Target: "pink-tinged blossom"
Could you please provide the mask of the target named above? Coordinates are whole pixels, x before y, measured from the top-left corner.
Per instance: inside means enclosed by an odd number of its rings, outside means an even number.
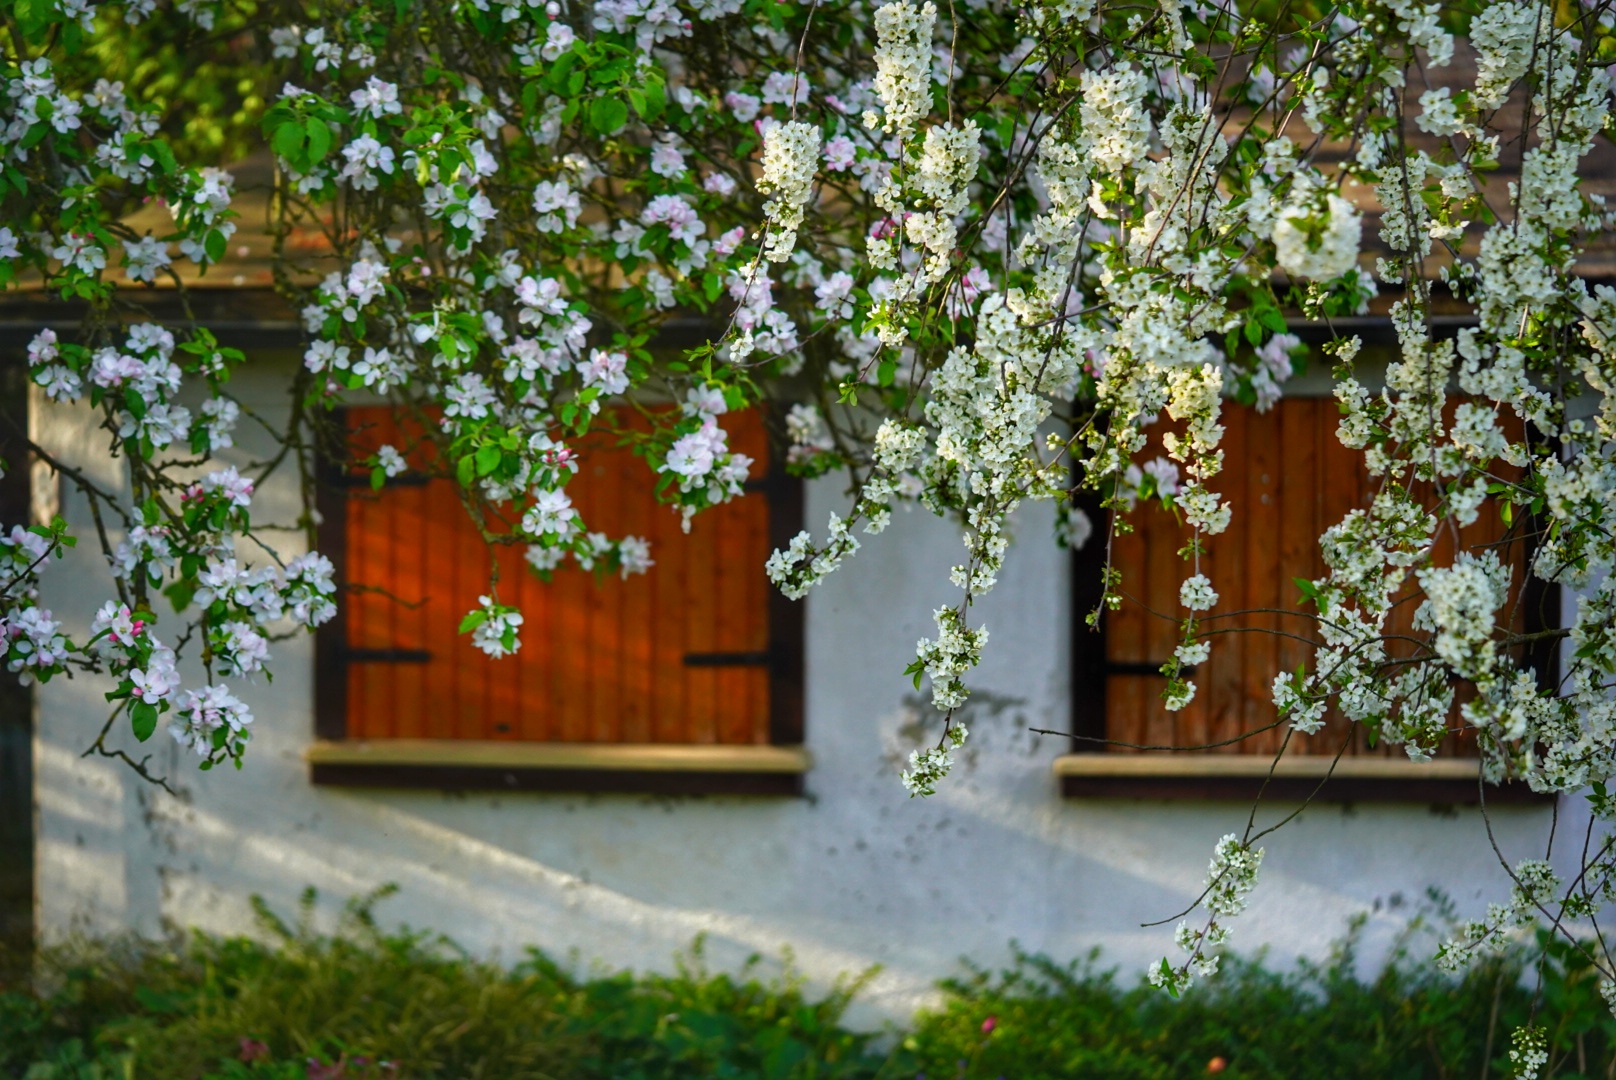
[[[95,244],[93,237],[74,233],[65,237],[50,250],[50,256],[62,263],[63,269],[74,268],[85,274],[95,274],[106,266],[105,252]]]
[[[127,677],[132,685],[132,696],[145,704],[155,706],[164,703],[180,686],[179,676],[172,663],[172,653],[154,651],[147,668],[130,670]]]
[[[776,72],[770,74],[764,81],[761,93],[762,103],[788,106],[806,102],[810,95],[810,85],[807,76],[799,72]]]
[[[641,214],[640,223],[647,227],[660,224],[667,227],[672,238],[689,244],[693,243],[703,235],[705,228],[696,210],[679,195],[661,195],[652,199]]]
[[[720,257],[727,257],[735,253],[746,238],[746,229],[742,226],[737,226],[721,234],[713,243],[712,250],[714,254]]]
[[[47,328],[38,332],[30,341],[27,347],[27,354],[30,365],[35,366],[52,362],[59,358],[58,337],[54,330]]]
[[[379,181],[377,174],[392,175],[395,170],[395,151],[369,135],[361,135],[346,145],[342,151],[345,165],[339,174],[340,178],[349,182],[357,191],[371,191],[377,188]]]
[[[227,756],[239,757],[244,750],[249,736],[248,728],[253,718],[247,707],[222,684],[214,684],[197,689],[184,691],[176,703],[174,719],[167,730],[177,743],[203,757],[212,757],[215,752],[214,732],[225,731],[223,751]]]
[[[127,605],[109,600],[97,613],[90,626],[92,637],[104,633],[102,653],[107,653],[106,644],[126,648],[134,644],[144,628],[143,622],[134,618]]]
[[[350,95],[350,100],[356,113],[378,119],[391,115],[398,115],[402,109],[396,84],[385,81],[375,76],[370,76],[363,88],[353,91]]]
[[[827,169],[837,172],[845,172],[854,164],[856,157],[856,144],[846,136],[836,136],[826,143],[824,149],[824,162]]]
[[[366,345],[362,358],[352,366],[352,373],[359,378],[364,386],[384,394],[397,385],[402,385],[407,379],[406,373],[387,348],[374,348]]]
[[[564,53],[571,49],[576,39],[576,34],[570,26],[560,22],[552,22],[547,28],[545,41],[540,50],[541,57],[547,62],[556,60]]]
[[[591,352],[588,360],[577,367],[584,386],[588,388],[598,388],[603,395],[622,394],[630,386],[626,370],[628,358],[624,353],[596,349]]]
[[[305,365],[308,370],[317,374],[325,373],[334,370],[344,370],[348,368],[350,351],[347,346],[340,346],[328,340],[316,340],[310,344],[304,355]]]
[[[234,446],[233,433],[240,416],[240,407],[234,400],[220,397],[206,399],[200,406],[202,417],[202,430],[205,434],[208,446],[215,451]]]
[[[724,95],[724,102],[730,109],[736,120],[742,123],[747,123],[751,121],[758,115],[761,103],[757,97],[739,91],[732,91]]]
[[[524,557],[531,567],[542,574],[547,574],[558,567],[568,552],[566,548],[559,545],[547,547],[536,544],[527,545]]]
[[[532,202],[535,213],[534,226],[538,231],[548,233],[559,233],[576,225],[582,209],[580,197],[566,181],[541,181],[535,185]]]
[[[562,490],[540,490],[535,495],[533,501],[523,519],[522,526],[524,531],[537,537],[550,533],[570,535],[576,516],[570,497]]]
[[[19,675],[19,681],[26,685],[33,681],[32,672],[46,672],[65,662],[69,654],[69,641],[61,631],[61,625],[47,608],[27,607],[0,622],[4,627],[9,646],[6,666],[9,671]]]
[[[310,552],[293,559],[287,564],[283,573],[284,581],[281,590],[287,613],[293,621],[310,628],[320,626],[336,614],[334,599],[336,591],[334,580],[334,566],[326,556],[317,552]]]
[[[728,406],[722,389],[716,386],[703,385],[690,388],[686,394],[686,401],[682,409],[686,415],[700,416],[708,420],[728,412]]]
[[[250,624],[240,620],[234,620],[212,628],[209,635],[209,644],[216,661],[225,675],[245,675],[262,669],[269,656],[268,641]]]
[[[650,168],[653,173],[671,179],[676,179],[682,176],[688,171],[684,155],[671,140],[658,140],[652,151],[650,162]]]
[[[487,418],[497,399],[480,374],[473,372],[466,372],[457,376],[444,390],[445,407],[444,412],[445,423],[453,417],[474,420]]]
[[[703,479],[714,469],[718,457],[727,451],[727,433],[709,416],[697,431],[681,436],[672,444],[661,470],[670,472],[682,478],[682,488],[687,483]]]
[[[254,484],[251,479],[241,476],[233,465],[204,476],[198,487],[199,493],[223,499],[230,506],[244,509],[250,506],[254,490]]]
[[[152,236],[147,236],[124,245],[125,256],[124,261],[127,273],[131,280],[151,283],[157,274],[170,265],[171,260],[166,243]]]
[[[143,568],[150,574],[158,575],[175,565],[175,557],[173,553],[167,528],[159,525],[150,527],[140,524],[132,527],[125,538],[116,548],[112,559],[114,576],[125,578],[134,575]]]

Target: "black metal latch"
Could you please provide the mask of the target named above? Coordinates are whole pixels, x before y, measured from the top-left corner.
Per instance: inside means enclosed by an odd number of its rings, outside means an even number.
[[[343,648],[338,655],[342,661],[350,663],[384,663],[417,664],[430,662],[433,654],[428,650],[408,649],[355,648]]]
[[[768,666],[772,660],[772,654],[768,651],[746,651],[742,652],[718,652],[686,653],[682,659],[685,666],[699,667]]]
[[[1107,661],[1105,665],[1106,674],[1148,676],[1162,676],[1161,669],[1166,662],[1136,661]],[[1180,673],[1184,675],[1193,675],[1197,669],[1196,665],[1186,665],[1180,668]]]

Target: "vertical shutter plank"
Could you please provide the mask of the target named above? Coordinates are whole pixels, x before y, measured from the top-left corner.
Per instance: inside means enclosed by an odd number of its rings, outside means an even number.
[[[523,724],[523,668],[538,651],[531,632],[536,629],[535,614],[525,603],[530,591],[527,587],[528,570],[521,554],[526,549],[520,545],[498,545],[489,552],[499,565],[501,602],[520,608],[524,619],[519,636],[520,648],[514,655],[491,661],[473,660],[486,668],[489,691],[486,699],[485,738],[498,740],[515,740],[520,738]],[[508,516],[511,509],[507,506],[500,509]]]
[[[456,671],[466,654],[462,651],[468,647],[456,631],[463,612],[456,612],[454,603],[458,587],[458,550],[455,513],[463,513],[448,482],[438,482],[428,486],[426,499],[430,515],[422,534],[426,549],[426,565],[435,568],[423,585],[423,610],[428,618],[427,647],[435,659],[427,676],[429,691],[426,697],[426,727],[432,738],[454,738],[456,734],[456,715],[460,706],[457,696]]]
[[[686,649],[690,652],[711,652],[719,649],[716,637],[717,600],[715,593],[717,585],[715,570],[717,522],[714,515],[703,513],[694,519],[688,539],[685,590]],[[688,665],[685,669],[687,692],[685,707],[687,740],[696,743],[712,743],[716,741],[718,668]]]
[[[1276,498],[1276,474],[1281,465],[1278,442],[1281,425],[1277,408],[1261,414],[1254,409],[1242,409],[1246,429],[1247,464],[1243,470],[1247,524],[1246,563],[1238,572],[1245,585],[1245,606],[1253,612],[1239,621],[1251,631],[1240,635],[1244,640],[1245,659],[1241,674],[1242,725],[1246,731],[1269,726],[1275,719],[1270,690],[1277,668],[1276,617],[1258,609],[1277,609],[1283,602],[1282,576],[1279,561],[1279,509]],[[1284,742],[1284,730],[1273,728],[1251,738],[1251,752],[1275,753]]]
[[[554,737],[562,741],[582,741],[587,737],[589,713],[588,658],[590,624],[587,592],[593,584],[570,559],[557,570],[549,589],[554,603],[550,637],[552,661],[552,699],[555,705]],[[592,475],[584,475],[569,488],[579,500],[580,513],[589,509],[587,491]],[[590,457],[584,456],[582,471],[594,468]]]
[[[423,487],[408,487],[388,494],[397,508],[391,516],[394,558],[393,587],[400,602],[387,601],[393,616],[393,637],[387,646],[408,649],[424,649],[422,594],[430,570],[419,538],[424,530],[426,493]],[[395,718],[394,732],[397,737],[419,738],[424,736],[426,728],[423,712],[426,666],[421,664],[387,665],[390,680],[395,689]]]
[[[622,584],[621,671],[621,740],[631,743],[652,741],[653,736],[652,716],[654,688],[657,674],[652,641],[659,628],[653,622],[654,576],[662,567],[668,545],[656,542],[653,537],[651,556],[655,564],[648,573],[632,575]],[[645,462],[625,453],[622,534],[652,539],[652,515],[669,515],[669,511],[656,505],[654,499],[654,481]]]
[[[1335,437],[1329,432],[1333,400],[1287,397],[1278,403],[1279,438],[1285,454],[1275,476],[1276,530],[1278,534],[1278,608],[1305,614],[1307,610],[1296,603],[1300,593],[1292,579],[1298,577],[1311,580],[1319,576],[1322,566],[1317,550],[1320,510],[1317,483],[1321,439]],[[1277,640],[1275,669],[1293,673],[1298,666],[1311,664],[1311,651],[1305,642],[1286,637]],[[1275,625],[1287,633],[1310,638],[1310,624],[1300,617],[1276,617]],[[1290,751],[1298,753],[1318,753],[1324,749],[1318,737],[1298,735],[1291,738]]]
[[[770,637],[770,608],[773,586],[768,580],[764,566],[770,554],[770,498],[765,490],[749,495],[747,514],[747,544],[743,559],[748,589],[742,609],[750,625],[748,648],[768,651],[790,647],[784,642],[773,642]],[[770,687],[772,672],[768,667],[747,670],[751,691],[749,695],[752,722],[745,741],[756,744],[767,744],[771,737],[771,718]],[[767,478],[775,467],[771,457],[768,435],[761,413],[754,412],[746,443],[747,451],[754,459],[753,475],[761,479]]]
[[[1112,554],[1113,566],[1121,571],[1123,576],[1119,588],[1125,600],[1117,610],[1107,612],[1106,655],[1108,663],[1135,663],[1148,660],[1145,651],[1145,613],[1135,599],[1146,596],[1146,539],[1142,531],[1145,523],[1128,516],[1136,524],[1136,531],[1115,536]],[[1110,675],[1107,680],[1107,736],[1114,740],[1131,743],[1145,743],[1144,711],[1148,690],[1145,680],[1126,675]]]
[[[1189,567],[1176,553],[1183,543],[1178,525],[1160,505],[1152,503],[1140,507],[1135,516],[1146,539],[1146,573],[1141,583],[1146,608],[1144,662],[1158,666],[1176,645],[1178,630],[1175,620],[1182,612],[1177,595],[1179,583]],[[1137,679],[1144,690],[1143,706],[1145,722],[1142,742],[1152,745],[1175,745],[1178,741],[1177,716],[1167,710],[1161,696],[1165,685],[1162,679],[1153,675]]]
[[[1254,524],[1254,508],[1248,495],[1249,445],[1248,410],[1231,403],[1225,406],[1221,420],[1226,430],[1221,445],[1224,452],[1224,468],[1215,481],[1232,511],[1231,527],[1222,534],[1205,538],[1211,557],[1208,576],[1220,598],[1214,611],[1242,611],[1249,606],[1247,559]],[[1248,658],[1247,641],[1249,633],[1240,632],[1218,635],[1205,673],[1198,681],[1208,696],[1209,723],[1214,736],[1221,740],[1248,734],[1244,696],[1244,667]],[[1217,620],[1213,625],[1220,628],[1245,627],[1249,616],[1241,615]],[[1247,739],[1219,748],[1224,753],[1252,753],[1251,740]]]
[[[743,647],[750,651],[765,651],[785,645],[770,640],[769,616],[771,584],[763,567],[770,553],[768,544],[770,505],[766,492],[754,492],[747,499],[745,542],[741,563],[746,589],[740,610],[748,623],[747,639]],[[746,670],[749,691],[746,696],[750,720],[745,739],[748,743],[767,744],[770,738],[770,670],[766,668]],[[753,476],[766,477],[772,468],[766,432],[759,416],[755,417],[744,446],[754,459]]]
[[[739,651],[745,645],[745,628],[741,613],[745,589],[743,560],[745,548],[745,512],[752,496],[744,496],[710,512],[715,519],[712,523],[714,614],[715,633],[712,647],[716,651]],[[745,741],[747,721],[746,669],[738,667],[721,667],[714,670],[714,741],[727,744]]]
[[[598,568],[591,575],[591,663],[590,740],[598,742],[616,742],[621,740],[621,688],[624,636],[622,632],[623,604],[621,576]],[[616,539],[622,536],[622,506],[630,468],[644,465],[629,460],[619,451],[603,451],[604,471],[596,477],[605,481],[595,492],[593,519],[588,522],[591,529]]]
[[[652,513],[651,534],[658,564],[653,571],[652,606],[656,631],[651,640],[653,667],[652,729],[655,742],[689,742],[685,711],[689,672],[682,662],[687,644],[686,582],[689,547],[680,528],[680,515],[675,509],[658,506]]]
[[[349,518],[347,566],[350,580],[360,585],[386,589],[392,587],[388,555],[389,541],[385,509],[373,494],[355,492],[347,500]],[[350,731],[362,738],[383,738],[391,735],[389,690],[373,665],[350,666]],[[350,647],[374,647],[386,641],[391,630],[388,607],[381,593],[360,589],[347,595],[349,606],[348,630]],[[374,446],[375,433],[367,428],[378,419],[371,415],[347,416],[348,422],[366,425],[362,438]]]
[[[522,740],[539,741],[555,738],[555,706],[553,693],[556,610],[554,585],[541,580],[528,566],[524,557],[521,565],[522,585],[520,591],[524,616],[523,632],[527,642],[520,657],[518,683],[520,699],[514,728]]]

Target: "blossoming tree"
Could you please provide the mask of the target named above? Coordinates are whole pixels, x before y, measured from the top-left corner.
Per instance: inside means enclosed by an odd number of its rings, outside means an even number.
[[[222,257],[237,227],[229,158],[258,136],[275,158],[271,232],[322,234],[338,269],[309,280],[279,244],[278,289],[301,310],[309,344],[275,467],[311,472],[322,415],[355,391],[383,396],[411,416],[489,543],[521,545],[541,575],[570,558],[633,574],[655,557],[641,538],[593,533],[572,504],[580,436],[602,428],[633,444],[672,511],[688,516],[741,495],[752,462],[728,446],[725,414],[773,398],[796,473],[848,475],[850,506],[770,558],[769,578],[799,598],[887,525],[895,504],[913,501],[960,524],[965,544],[910,671],[949,718],[939,744],[914,754],[903,782],[920,796],[942,783],[966,729],[953,717],[989,638],[973,611],[1010,555],[1005,521],[1023,502],[1056,500],[1067,539],[1105,545],[1140,498],[1168,503],[1186,524],[1180,646],[1165,668],[1167,708],[1189,703],[1217,597],[1200,564],[1239,508],[1219,498],[1223,400],[1272,405],[1302,354],[1286,320],[1321,324],[1332,340],[1306,362],[1334,369],[1342,443],[1363,453],[1373,496],[1320,537],[1327,573],[1307,583],[1314,662],[1274,681],[1273,706],[1292,732],[1317,731],[1330,707],[1418,761],[1433,754],[1456,717],[1475,731],[1485,777],[1588,798],[1594,822],[1581,875],[1561,882],[1541,860],[1510,867],[1516,889],[1441,953],[1456,965],[1534,919],[1572,935],[1616,893],[1616,849],[1600,830],[1616,765],[1616,586],[1607,575],[1616,550],[1616,289],[1584,280],[1578,258],[1612,229],[1610,213],[1579,186],[1579,165],[1609,130],[1615,18],[1609,3],[1203,2],[816,0],[358,0],[334,5],[210,0],[5,0],[0,282],[83,300],[86,320],[36,337],[27,362],[43,394],[95,407],[129,482],[110,491],[66,461],[48,461],[86,494],[117,583],[82,641],[36,601],[51,555],[76,540],[63,523],[14,527],[0,545],[0,630],[10,671],[40,681],[71,669],[104,673],[115,707],[101,742],[168,730],[210,767],[246,754],[251,716],[230,685],[266,667],[274,637],[327,620],[337,603],[329,562],[316,553],[282,561],[251,519],[255,476],[211,463],[243,415],[228,378],[246,360],[196,319],[152,320],[140,308],[149,285],[183,286]],[[1175,993],[1208,969],[1255,880],[1262,853],[1251,832],[1219,843],[1197,922],[1179,928],[1185,956],[1152,972]],[[1509,613],[1530,580],[1575,594],[1555,679],[1524,671]],[[1330,329],[1374,302],[1389,313],[1398,347],[1381,384],[1362,374],[1359,339]],[[1492,547],[1435,558],[1435,538],[1484,514],[1503,514],[1510,543],[1531,546],[1526,573]],[[492,658],[516,651],[522,622],[494,581],[462,626]],[[1416,651],[1390,659],[1388,619],[1408,586],[1417,589]],[[704,320],[706,345],[659,349],[659,329],[674,318]],[[365,462],[380,484],[423,450],[386,445]],[[154,198],[168,208],[165,231],[138,233],[129,211]],[[1145,463],[1146,426],[1166,414],[1165,458]],[[1438,305],[1470,315],[1455,340],[1432,330]],[[1100,531],[1071,501],[1083,491],[1114,512]],[[1516,1039],[1523,1073],[1543,1059],[1530,1030]],[[205,679],[184,686],[176,655],[199,655]],[[1119,606],[1127,582],[1106,570],[1102,607]],[[1379,207],[1378,235],[1366,236],[1362,208]],[[1596,959],[1615,1001],[1616,962]],[[1456,680],[1475,691],[1455,710]]]

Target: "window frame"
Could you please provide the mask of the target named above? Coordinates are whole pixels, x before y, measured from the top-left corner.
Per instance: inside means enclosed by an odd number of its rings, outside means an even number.
[[[1092,628],[1085,619],[1101,605],[1110,516],[1096,493],[1083,488],[1074,493],[1073,504],[1088,514],[1095,528],[1092,539],[1070,557],[1070,750],[1055,759],[1052,769],[1064,798],[1120,798],[1251,802],[1257,799],[1351,803],[1361,801],[1464,805],[1487,803],[1544,804],[1554,800],[1519,783],[1482,784],[1478,759],[1448,758],[1419,763],[1405,759],[1286,755],[1277,760],[1269,752],[1222,754],[1194,751],[1114,753],[1108,751],[1108,679],[1114,675],[1163,678],[1149,663],[1116,663],[1108,660],[1105,613]],[[1560,589],[1535,577],[1529,580],[1523,600],[1526,632],[1531,633],[1560,624],[1562,599]],[[1556,668],[1556,641],[1545,639],[1527,647],[1528,661],[1543,686]]]
[[[811,763],[805,747],[805,606],[769,587],[767,594],[768,648],[763,659],[769,671],[769,743],[762,745],[646,743],[598,743],[441,739],[361,739],[348,737],[348,667],[355,662],[409,662],[407,657],[367,656],[356,660],[348,646],[346,606],[340,599],[347,582],[347,509],[352,489],[369,486],[369,476],[349,472],[335,455],[325,452],[317,461],[315,501],[318,549],[332,561],[339,599],[337,614],[314,632],[314,742],[305,753],[313,785],[348,787],[686,795],[697,794],[803,796],[803,777]],[[785,471],[770,413],[761,418],[772,442],[767,474],[746,484],[747,497],[763,497],[768,509],[768,540],[772,549],[785,548],[804,525],[804,482]],[[685,663],[715,666],[758,663],[754,654],[687,654]]]

